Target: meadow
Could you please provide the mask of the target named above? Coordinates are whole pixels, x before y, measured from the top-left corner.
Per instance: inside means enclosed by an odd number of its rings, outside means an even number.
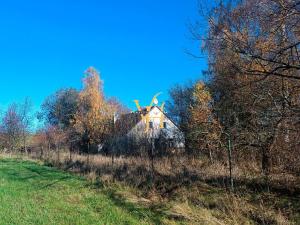
[[[150,210],[133,205],[118,197],[112,191],[96,186],[83,178],[42,165],[36,162],[10,158],[0,158],[0,175],[1,179],[0,184],[0,224],[20,224],[24,225],[31,224],[40,225],[45,224],[49,225],[66,224],[78,225],[103,224],[160,224],[161,217]]]
[[[111,158],[101,155],[86,156],[75,154],[71,157],[67,154],[61,153],[58,161],[56,153],[45,155],[43,159],[34,154],[29,156],[21,155],[3,155],[0,164],[1,187],[0,192],[0,224],[126,224],[205,224],[209,225],[232,224],[236,225],[247,224],[258,224],[275,225],[298,224],[300,218],[299,191],[299,178],[288,175],[273,174],[270,178],[270,189],[266,192],[263,177],[259,178],[259,170],[254,174],[255,169],[244,168],[236,166],[233,172],[235,184],[235,189],[232,193],[228,188],[228,172],[226,166],[217,163],[211,164],[204,161],[195,159],[189,162],[183,156],[181,159],[169,157],[155,160],[154,168],[145,158],[131,157],[116,157],[112,165]]]

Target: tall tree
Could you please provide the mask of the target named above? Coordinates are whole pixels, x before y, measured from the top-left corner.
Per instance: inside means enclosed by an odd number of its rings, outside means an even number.
[[[221,140],[221,131],[220,126],[213,112],[213,100],[211,95],[208,89],[203,82],[200,81],[195,84],[193,94],[193,101],[188,112],[190,113],[189,127],[188,135],[190,148],[197,152],[208,152],[210,158],[212,162],[213,156],[212,152],[218,148]]]
[[[267,174],[271,167],[272,161],[275,157],[274,150],[278,148],[277,144],[285,136],[294,137],[299,136],[299,132],[294,129],[296,120],[299,116],[300,71],[299,44],[300,46],[299,24],[300,19],[299,0],[284,1],[280,0],[245,0],[241,1],[221,1],[208,13],[209,31],[208,36],[205,41],[205,48],[209,54],[209,68],[212,75],[211,85],[213,89],[218,114],[223,125],[233,136],[237,148],[249,151],[255,149],[260,150],[262,170]],[[295,139],[289,143],[296,143]]]
[[[42,105],[42,110],[39,114],[39,118],[45,121],[47,124],[60,127],[62,129],[67,129],[71,127],[78,109],[79,94],[78,91],[72,88],[62,89],[58,91],[52,95],[46,98],[46,99]]]
[[[4,135],[6,144],[5,145],[8,149],[10,151],[15,151],[20,147],[22,134],[21,132],[22,128],[22,122],[18,112],[17,104],[13,103],[8,108],[4,115],[3,119],[2,120],[2,124],[1,128],[3,135]]]
[[[192,104],[193,100],[193,97],[194,83],[191,82],[185,85],[177,85],[171,88],[169,92],[170,98],[167,103],[166,105],[166,109],[168,113],[168,114],[180,127],[183,132],[187,132],[189,124],[190,116],[189,109]]]
[[[79,94],[79,107],[77,112],[75,116],[75,127],[77,131],[81,134],[83,139],[86,144],[89,152],[91,144],[95,145],[103,143],[109,133],[112,126],[113,118],[113,110],[105,100],[103,89],[103,82],[100,78],[99,72],[95,68],[91,67],[85,72],[85,76],[83,80],[83,90]]]
[[[20,104],[18,112],[21,122],[21,131],[22,139],[23,149],[27,154],[27,141],[29,134],[30,136],[30,131],[32,124],[33,117],[32,114],[32,104],[30,99],[28,98],[26,98],[22,104]]]

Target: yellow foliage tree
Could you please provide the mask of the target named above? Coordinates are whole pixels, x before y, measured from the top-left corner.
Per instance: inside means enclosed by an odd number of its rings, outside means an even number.
[[[95,68],[91,67],[85,72],[85,76],[83,80],[83,90],[79,94],[79,101],[78,103],[79,107],[78,111],[75,116],[75,129],[81,134],[89,149],[90,144],[100,144],[104,142],[105,138],[109,133],[112,126],[113,116],[113,109],[105,100],[103,90],[103,82],[100,78],[99,72]]]
[[[220,127],[218,122],[215,118],[212,111],[212,98],[210,93],[203,82],[200,81],[195,84],[193,94],[193,102],[190,108],[190,114],[189,129],[188,136],[190,140],[190,148],[197,151],[208,152],[211,159],[212,159],[212,151],[218,147],[220,139],[221,132],[220,131]]]

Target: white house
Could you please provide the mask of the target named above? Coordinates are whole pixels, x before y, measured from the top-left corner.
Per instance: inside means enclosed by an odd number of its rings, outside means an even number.
[[[129,113],[116,118],[115,121],[117,131],[128,137],[138,139],[142,138],[157,139],[163,137],[166,142],[168,142],[169,147],[176,148],[184,148],[184,135],[175,123],[168,117],[166,113],[162,111],[160,107],[156,105],[149,108],[144,108],[139,111]]]

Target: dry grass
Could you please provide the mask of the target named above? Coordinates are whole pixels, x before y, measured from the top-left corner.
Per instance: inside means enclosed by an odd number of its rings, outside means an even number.
[[[269,178],[270,192],[265,191],[265,181],[258,166],[253,162],[239,166],[235,165],[233,173],[235,180],[235,194],[230,193],[228,189],[228,169],[225,164],[217,163],[212,164],[205,160],[187,158],[182,156],[164,157],[155,159],[153,172],[151,163],[147,158],[137,157],[116,157],[113,164],[111,157],[99,155],[92,155],[88,157],[84,155],[73,154],[71,161],[68,153],[61,153],[59,163],[56,155],[54,151],[43,159],[50,165],[85,176],[94,183],[99,183],[103,186],[110,187],[118,183],[122,187],[117,194],[122,196],[132,203],[136,203],[160,211],[173,219],[182,220],[189,224],[275,224],[279,225],[284,224],[296,224],[299,220],[300,213],[299,188],[300,181],[298,176],[290,174],[272,174]]]

